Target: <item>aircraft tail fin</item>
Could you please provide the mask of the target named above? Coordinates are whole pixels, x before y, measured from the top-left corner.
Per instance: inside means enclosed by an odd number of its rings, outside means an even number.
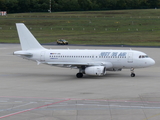
[[[16,25],[17,29],[20,42],[22,50],[39,49],[44,49],[32,34],[25,25],[26,24],[20,23],[16,23]]]

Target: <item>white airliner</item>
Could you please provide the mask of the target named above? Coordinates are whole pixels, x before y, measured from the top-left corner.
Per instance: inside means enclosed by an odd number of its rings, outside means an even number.
[[[64,49],[47,49],[41,46],[34,36],[32,34],[23,23],[16,23],[17,31],[18,29],[18,34],[20,41],[22,50],[18,51],[15,51],[14,54],[15,55],[21,56],[23,58],[35,61],[39,64],[41,63],[54,66],[65,67],[76,68],[80,71],[76,74],[77,78],[82,78],[83,74],[97,76],[104,76],[106,73],[106,71],[120,71],[123,69],[130,69],[131,71],[131,77],[135,77],[134,69],[137,68],[143,68],[151,66],[155,64],[155,61],[144,53],[139,51],[131,50],[92,50]]]

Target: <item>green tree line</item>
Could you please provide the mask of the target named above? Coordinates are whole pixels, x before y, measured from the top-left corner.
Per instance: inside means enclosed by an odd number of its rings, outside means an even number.
[[[78,11],[97,10],[108,10],[127,9],[142,9],[155,8],[159,8],[160,6],[160,0],[0,0],[0,10],[3,11],[7,11],[8,13],[12,13],[31,12],[46,12],[48,11],[50,7],[50,2],[51,4],[51,10],[54,11]]]

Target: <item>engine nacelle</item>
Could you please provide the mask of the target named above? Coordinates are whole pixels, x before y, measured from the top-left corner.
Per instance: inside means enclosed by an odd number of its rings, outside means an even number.
[[[85,68],[85,74],[89,75],[98,76],[102,76],[106,74],[106,68],[103,66],[93,66]]]

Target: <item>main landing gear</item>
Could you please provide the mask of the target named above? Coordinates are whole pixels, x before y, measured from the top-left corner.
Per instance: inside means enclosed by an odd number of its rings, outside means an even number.
[[[82,75],[86,73],[84,72],[85,70],[85,66],[81,66],[80,68],[79,66],[79,71],[76,75],[77,78],[82,78],[84,76]]]
[[[134,68],[132,68],[130,69],[131,73],[131,77],[135,77]]]
[[[83,77],[83,73],[77,73],[76,76],[78,78],[82,78]]]

